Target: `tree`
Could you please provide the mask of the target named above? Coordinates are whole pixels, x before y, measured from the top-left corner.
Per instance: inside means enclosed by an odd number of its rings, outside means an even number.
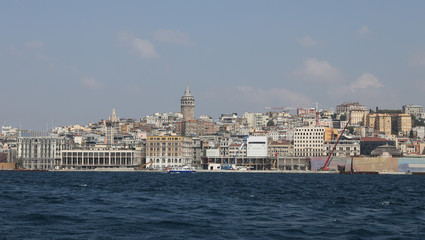
[[[276,125],[275,124],[273,120],[269,120],[267,123],[268,128],[269,127],[272,126]]]
[[[346,114],[342,114],[341,116],[340,114],[340,120],[342,121],[346,121],[347,119],[347,118]]]
[[[425,126],[425,124],[417,119],[415,116],[416,115],[411,114],[412,122],[412,127],[423,126]]]
[[[410,130],[409,138],[414,138],[414,135],[413,130]]]

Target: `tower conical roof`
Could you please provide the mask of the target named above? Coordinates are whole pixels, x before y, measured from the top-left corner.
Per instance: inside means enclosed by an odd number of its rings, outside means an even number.
[[[189,83],[187,80],[187,84],[186,89],[184,95],[185,96],[192,96],[191,91],[190,93]]]

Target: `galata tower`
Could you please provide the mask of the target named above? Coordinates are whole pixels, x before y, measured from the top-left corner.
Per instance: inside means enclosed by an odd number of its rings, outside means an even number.
[[[194,120],[194,114],[195,100],[190,91],[189,84],[187,81],[186,91],[185,89],[184,95],[181,98],[181,112],[183,115],[183,121]]]

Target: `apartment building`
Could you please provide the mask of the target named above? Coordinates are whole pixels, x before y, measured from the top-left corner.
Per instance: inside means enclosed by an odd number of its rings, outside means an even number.
[[[354,110],[350,110],[349,114],[349,118],[351,118],[351,120],[350,124],[353,125],[364,125],[364,116],[370,111],[366,110],[358,109],[352,109]]]
[[[393,132],[397,132],[400,135],[404,136],[408,136],[409,135],[411,130],[412,130],[412,119],[410,114],[396,114],[392,116],[392,128]]]
[[[424,110],[423,106],[417,105],[405,105],[403,106],[402,107],[402,112],[405,114],[413,114],[415,117],[420,118],[424,112]]]
[[[366,106],[358,104],[360,103],[358,102],[346,102],[342,104],[336,106],[336,113],[339,114],[348,114],[353,110],[358,110],[367,111],[367,110]]]
[[[47,133],[29,132],[24,133],[20,133],[20,137],[18,137],[17,156],[22,162],[23,167],[26,169],[35,170],[39,170],[43,169],[46,170],[50,169],[54,169],[57,164],[57,160],[61,159],[61,154],[63,150],[70,149],[72,145],[72,141],[68,138],[64,137],[60,137],[56,135],[51,135]]]
[[[300,128],[296,128],[294,135],[294,152],[295,156],[308,157],[314,157],[323,156],[324,152],[323,147],[325,136],[325,128],[319,127],[302,127]]]
[[[150,162],[153,161],[152,168],[157,169],[164,169],[167,167],[177,167],[186,165],[191,166],[193,162],[193,143],[192,138],[188,137],[178,136],[148,136],[146,142],[146,162]]]

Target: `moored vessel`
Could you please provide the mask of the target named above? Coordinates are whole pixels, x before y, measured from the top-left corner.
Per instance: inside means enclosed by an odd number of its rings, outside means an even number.
[[[175,167],[168,170],[168,173],[194,173],[196,172],[193,168],[186,166],[182,166],[184,167]]]

